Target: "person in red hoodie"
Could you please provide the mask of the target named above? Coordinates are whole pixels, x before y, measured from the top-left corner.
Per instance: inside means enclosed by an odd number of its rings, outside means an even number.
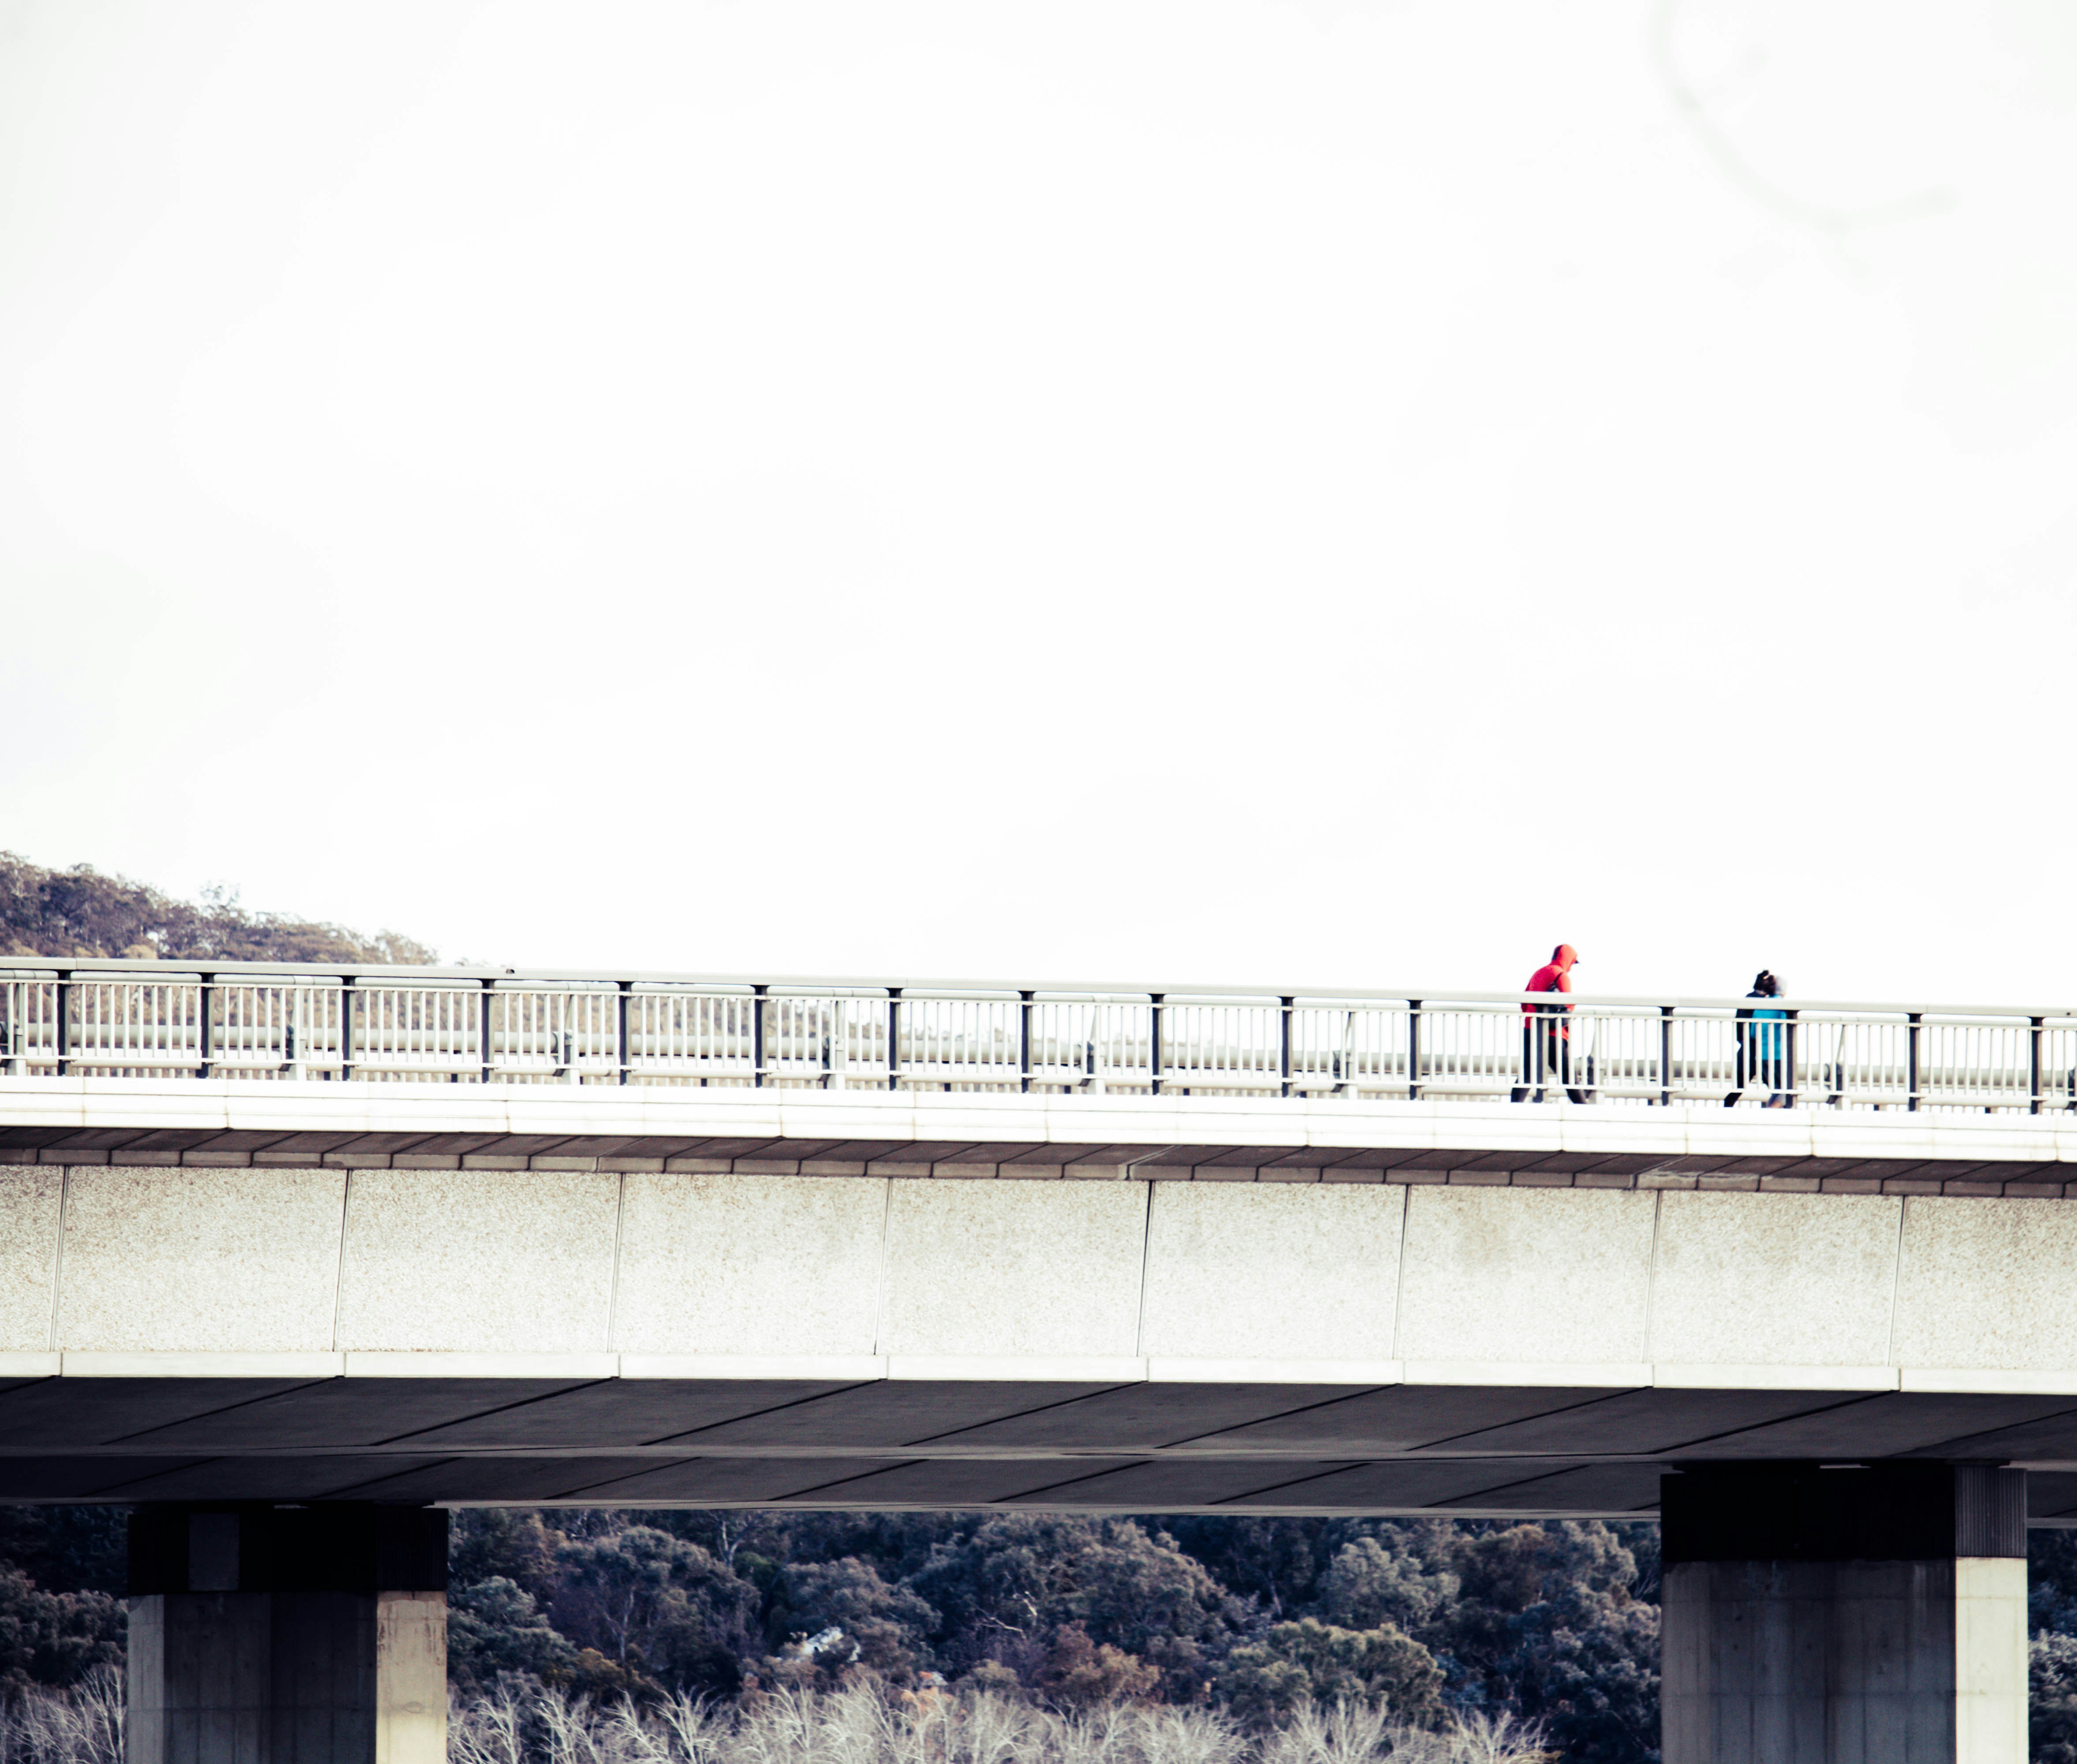
[[[1523,1004],[1522,1009],[1527,1018],[1523,1030],[1522,1083],[1513,1088],[1511,1100],[1518,1103],[1534,1093],[1538,1096],[1551,1080],[1565,1086],[1568,1099],[1578,1104],[1588,1100],[1584,1090],[1571,1087],[1568,1014],[1572,1005]],[[1575,948],[1563,942],[1555,948],[1550,961],[1533,972],[1523,990],[1534,993],[1570,993],[1571,972],[1580,959]]]

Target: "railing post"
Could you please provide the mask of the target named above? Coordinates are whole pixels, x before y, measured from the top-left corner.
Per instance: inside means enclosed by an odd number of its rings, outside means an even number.
[[[616,1048],[617,1082],[623,1086],[629,1082],[631,1066],[628,1021],[630,998],[633,981],[623,980],[618,983],[616,1030]]]
[[[824,1089],[839,1091],[846,1089],[848,1062],[847,1001],[842,998],[830,1000],[823,1040]]]
[[[70,1052],[69,1015],[72,1000],[72,977],[69,971],[59,971],[54,986],[55,1010],[54,1026],[55,1065],[57,1076],[67,1075]]]
[[[751,1028],[751,1046],[753,1064],[753,1088],[762,1088],[765,1081],[765,1060],[764,1057],[766,987],[761,984],[753,987]]]
[[[478,999],[478,1033],[481,1082],[486,1084],[493,1082],[494,1068],[493,1017],[494,981],[486,980],[481,982]]]
[[[339,1005],[340,1076],[342,1083],[352,1081],[354,1075],[354,1050],[356,1029],[356,978],[349,974],[342,976]]]
[[[1294,996],[1280,996],[1280,1068],[1282,1096],[1288,1097],[1292,1094],[1292,1063],[1291,1024],[1295,1001]]]
[[[1674,1006],[1661,1005],[1660,1009],[1659,1058],[1660,1094],[1659,1101],[1661,1107],[1671,1107],[1672,1100],[1672,1052]]]
[[[18,980],[9,983],[8,996],[9,1004],[6,1054],[6,1069],[8,1076],[26,1076],[27,1063],[23,1050],[24,1038],[23,1017],[26,1004],[27,983]]]
[[[210,1076],[213,1055],[211,997],[213,976],[205,972],[201,976],[198,992],[199,1064],[196,1076],[206,1080]]]
[[[1421,1084],[1420,1030],[1422,1001],[1417,999],[1409,1000],[1408,1034],[1408,1099],[1415,1101],[1420,1100]]]
[[[2037,1114],[2042,1112],[2042,1052],[2045,1018],[2036,1016],[2030,1017],[2029,1073],[2029,1113]]]
[[[1798,1105],[1800,1090],[1798,1080],[1798,1013],[1789,1009],[1784,1014],[1783,1055],[1785,1062],[1784,1088],[1787,1105],[1792,1109]]]
[[[898,1090],[900,1080],[899,1060],[899,1036],[901,1001],[901,988],[890,988],[887,1015],[886,1057],[888,1071],[887,1088],[890,1092]]]
[[[1907,1050],[1907,1111],[1917,1111],[1919,1106],[1921,1048],[1922,1013],[1912,1012],[1908,1016]]]
[[[1019,1014],[1019,1066],[1021,1092],[1029,1093],[1030,1086],[1031,1055],[1031,1019],[1033,1007],[1033,992],[1021,989]]]
[[[1163,1047],[1162,1024],[1165,994],[1152,994],[1150,1017],[1150,1067],[1151,1093],[1157,1095],[1162,1094]]]

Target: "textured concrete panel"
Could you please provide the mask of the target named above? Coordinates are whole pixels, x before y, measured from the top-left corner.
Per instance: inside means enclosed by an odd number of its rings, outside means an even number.
[[[2025,1560],[2012,1558],[1958,1558],[1955,1562],[1955,1724],[1957,1764],[2000,1764],[2027,1756],[2029,1704],[2028,1583]]]
[[[1136,1352],[1148,1188],[1144,1184],[901,1181],[893,1184],[889,1215],[886,1310],[880,1351],[919,1355],[1132,1355]]]
[[[1407,1360],[1610,1363],[1643,1358],[1655,1196],[1643,1192],[1422,1187],[1409,1189],[1397,1352]]]
[[[1968,1612],[1962,1623],[1958,1562],[1673,1562],[1664,1569],[1663,1738],[1666,1764],[1777,1764],[1783,1759],[1821,1758],[1841,1764],[2021,1764],[2025,1749],[2025,1563],[2017,1561],[1982,1575],[1968,1570]]]
[[[70,1171],[58,1313],[58,1346],[69,1350],[321,1351],[332,1348],[343,1175],[337,1171],[81,1166]]]
[[[375,1758],[377,1764],[443,1764],[447,1756],[447,1595],[443,1592],[385,1592],[376,1596]]]
[[[0,1166],[0,1351],[40,1351],[49,1346],[63,1171],[56,1167]]]
[[[1143,1352],[1151,1355],[1251,1358],[1384,1358],[1391,1356],[1405,1191],[1382,1187],[1160,1183],[1154,1185]],[[1293,1288],[1296,1270],[1303,1270],[1303,1286]]]
[[[619,1176],[562,1171],[410,1171],[359,1170],[352,1174],[339,1310],[339,1346],[348,1350],[551,1352],[599,1351],[607,1346]]]
[[[1902,1269],[1897,1292],[1897,1358],[1905,1366],[2046,1370],[2077,1368],[2077,1208],[2047,1199],[1912,1197],[1906,1204]]]
[[[622,1225],[616,1347],[627,1352],[871,1354],[877,1322],[880,1253],[887,1203],[884,1182],[801,1177],[663,1174],[628,1176]]]
[[[1809,1366],[1878,1365],[1888,1362],[1901,1198],[1881,1196],[1729,1193],[1666,1193],[1662,1200],[1649,1357],[1659,1362],[1773,1363]]]

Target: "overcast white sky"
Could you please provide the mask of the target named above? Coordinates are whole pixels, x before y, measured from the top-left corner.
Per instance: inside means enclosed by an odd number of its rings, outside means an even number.
[[[431,940],[448,956],[647,967],[1512,988],[1563,937],[1592,991],[1736,992],[1766,963],[1804,996],[2077,1001],[2071,897],[2077,567],[2077,10],[2063,0],[1688,0],[1669,20],[1641,0],[590,0],[584,6],[435,0],[0,0],[0,847]]]

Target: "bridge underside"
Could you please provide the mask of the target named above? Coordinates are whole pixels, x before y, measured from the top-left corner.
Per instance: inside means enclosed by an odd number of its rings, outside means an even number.
[[[2077,1464],[2077,1403],[2067,1396],[1404,1384],[1368,1387],[1243,1381],[1101,1382],[1086,1379],[339,1376],[315,1379],[69,1375],[18,1382],[0,1395],[0,1500],[20,1502],[371,1501],[901,1508],[1001,1507],[1098,1512],[1185,1512],[1656,1517],[1662,1474],[1707,1463],[1889,1458]],[[2028,1479],[2032,1523],[2077,1523],[2077,1471],[2036,1471]]]

